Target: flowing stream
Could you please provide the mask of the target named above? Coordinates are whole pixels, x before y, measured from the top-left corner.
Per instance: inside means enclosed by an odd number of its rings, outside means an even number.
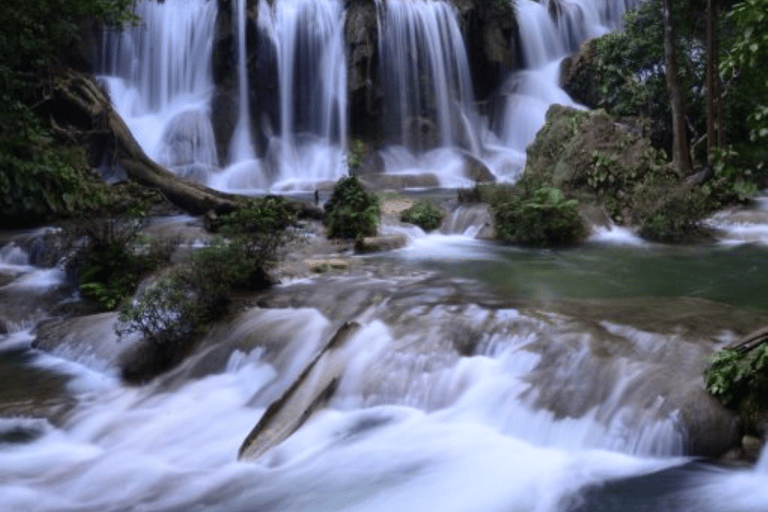
[[[288,282],[261,295],[257,303],[212,330],[189,359],[173,371],[142,386],[126,386],[117,377],[118,354],[136,341],[118,341],[113,331],[114,315],[97,315],[64,322],[53,337],[42,323],[45,312],[74,299],[61,291],[64,275],[36,266],[28,234],[0,248],[3,304],[20,300],[37,305],[36,310],[3,313],[7,332],[0,339],[0,490],[5,511],[348,511],[427,509],[454,511],[763,511],[768,503],[767,453],[753,468],[734,469],[689,456],[705,449],[695,443],[715,431],[707,443],[717,443],[718,423],[688,419],[703,399],[700,374],[706,354],[768,320],[760,285],[768,279],[762,263],[768,252],[764,245],[725,243],[679,249],[640,243],[629,234],[607,237],[602,234],[580,249],[550,252],[507,248],[457,235],[417,236],[408,248],[384,255],[358,258],[353,271]],[[341,377],[328,401],[292,435],[256,460],[236,460],[241,442],[267,409],[292,383],[342,323],[352,320],[362,325],[340,352]]]
[[[768,450],[750,467],[723,466],[712,459],[734,444],[733,416],[710,402],[700,377],[709,354],[768,321],[765,296],[768,219],[764,201],[753,208],[722,212],[707,221],[722,232],[720,243],[672,248],[643,242],[626,230],[604,229],[583,247],[566,251],[537,251],[503,247],[467,236],[482,231],[483,213],[468,209],[446,223],[444,234],[426,235],[413,228],[409,247],[383,255],[352,258],[351,270],[284,282],[212,329],[180,367],[141,386],[128,386],[118,378],[122,355],[140,341],[116,337],[114,313],[55,320],[79,304],[61,269],[44,267],[45,233],[1,234],[0,252],[0,509],[16,512],[247,512],[412,510],[558,512],[616,511],[693,512],[763,512],[768,509]],[[252,190],[301,187],[342,175],[347,136],[342,1],[260,0],[255,23],[244,1],[232,1],[239,117],[225,169],[220,167],[211,126],[211,56],[218,2],[199,0],[136,3],[144,24],[121,35],[105,34],[100,72],[115,104],[148,154],[181,174],[225,189]],[[461,184],[464,179],[451,161],[469,156],[484,162],[498,178],[514,180],[522,165],[526,148],[551,102],[573,103],[557,85],[558,62],[583,40],[616,28],[633,1],[602,2],[595,0],[516,2],[526,67],[511,74],[498,92],[503,107],[493,120],[476,113],[455,9],[444,1],[388,0],[378,5],[384,73],[391,82],[392,144],[382,150],[388,172],[438,172],[442,184]],[[298,430],[254,460],[238,460],[240,445],[265,412],[300,376],[338,329],[349,321],[361,326],[336,352],[332,367],[318,370],[338,375],[323,404],[300,420]],[[246,81],[248,23],[254,23],[278,59],[279,121],[261,154],[255,144]],[[409,139],[415,121],[421,137],[435,126],[432,141]],[[433,83],[426,98],[421,81]]]

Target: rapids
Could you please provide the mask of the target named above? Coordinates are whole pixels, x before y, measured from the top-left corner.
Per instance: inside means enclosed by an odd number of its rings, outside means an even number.
[[[230,318],[212,327],[191,356],[175,369],[142,386],[128,386],[118,378],[121,355],[139,341],[114,335],[115,314],[68,316],[79,303],[61,268],[42,266],[45,241],[37,234],[2,234],[0,245],[0,510],[16,512],[248,512],[408,510],[558,512],[616,511],[693,512],[763,512],[768,509],[768,449],[753,467],[725,466],[714,459],[737,442],[733,416],[704,393],[701,375],[708,354],[768,321],[765,298],[768,219],[763,202],[754,209],[723,212],[708,221],[722,232],[721,243],[673,248],[642,242],[629,230],[599,229],[585,246],[567,251],[526,251],[476,239],[487,222],[487,212],[470,208],[454,212],[439,234],[426,235],[417,228],[388,227],[409,237],[409,247],[383,255],[349,257],[351,270],[290,280],[248,301]],[[105,33],[97,69],[115,105],[147,153],[177,173],[229,191],[310,190],[345,173],[348,132],[343,2],[336,0],[232,0],[146,0],[135,4],[143,24],[121,34]],[[472,91],[464,42],[453,4],[440,0],[383,0],[377,3],[382,73],[389,81],[385,109],[391,131],[380,152],[387,173],[434,173],[443,187],[469,184],[462,170],[468,157],[483,163],[497,179],[514,181],[524,164],[526,150],[551,103],[574,103],[557,85],[558,62],[586,39],[616,28],[635,0],[518,0],[523,68],[510,72],[489,104],[500,106],[493,114],[479,112]],[[335,387],[289,437],[239,461],[238,449],[270,405],[288,390],[338,330],[349,321],[361,326],[316,372],[319,380],[332,375]],[[235,9],[231,25],[238,115],[225,151],[216,146],[211,107],[216,88],[211,62],[219,5]],[[277,124],[264,128],[266,113],[252,111],[253,58],[275,58]],[[154,229],[171,234],[180,222],[177,217],[156,223]],[[194,247],[204,235],[187,232],[185,242]],[[264,130],[266,147],[258,147],[256,129]],[[248,42],[254,31],[260,43],[255,51]]]
[[[408,248],[383,255],[355,258],[354,270],[287,282],[264,293],[235,317],[214,327],[192,356],[179,367],[143,386],[128,387],[117,379],[113,349],[85,350],[100,338],[109,339],[110,316],[83,317],[46,330],[34,316],[8,327],[0,342],[0,494],[6,511],[348,511],[426,509],[454,511],[554,511],[621,510],[758,512],[768,503],[766,453],[754,468],[734,469],[692,457],[719,443],[724,424],[696,407],[706,400],[699,377],[707,353],[768,320],[757,296],[747,301],[738,286],[724,278],[727,267],[761,262],[767,249],[711,245],[680,252],[665,247],[624,245],[597,240],[580,249],[559,252],[514,250],[460,236],[421,235]],[[329,400],[292,435],[254,460],[237,461],[239,446],[267,408],[293,382],[343,322],[361,323],[333,364],[342,366],[340,380]],[[43,270],[30,263],[22,244],[10,243],[0,250],[4,266],[16,272],[7,287],[32,282],[38,290],[54,290],[61,282],[38,277]],[[686,268],[687,280],[666,284],[667,293],[647,287],[658,269],[678,263]],[[40,336],[53,332],[65,341],[40,351]],[[587,265],[594,270],[573,289],[559,283],[581,278]],[[499,267],[489,274],[467,272],[486,264]],[[617,272],[619,262],[639,275]],[[705,275],[713,282],[710,288],[700,289]],[[504,284],[499,276],[519,277]]]

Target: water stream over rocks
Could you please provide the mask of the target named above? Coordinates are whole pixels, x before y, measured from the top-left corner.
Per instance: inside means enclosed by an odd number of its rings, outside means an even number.
[[[242,303],[239,313],[212,328],[192,355],[174,370],[141,387],[123,385],[117,377],[118,357],[136,341],[115,338],[112,313],[40,322],[35,314],[11,323],[0,343],[0,494],[7,510],[58,511],[187,511],[400,510],[404,509],[560,511],[604,510],[761,511],[768,502],[764,455],[753,469],[725,468],[690,456],[719,456],[738,441],[733,416],[704,393],[701,376],[707,354],[768,321],[762,298],[725,279],[732,267],[755,266],[767,255],[761,246],[704,246],[680,249],[595,242],[571,251],[522,251],[454,235],[421,235],[407,248],[380,256],[350,257],[350,269],[287,281]],[[310,391],[315,384],[297,379],[342,324],[352,321],[360,325],[325,367],[320,360],[315,379],[330,371],[334,382],[309,414],[284,408],[282,414],[299,425],[283,442],[267,444],[260,456],[237,461],[239,448],[266,409],[296,382]],[[10,242],[2,247],[3,265],[15,271],[4,290],[29,281],[48,293],[64,284],[35,277],[46,271],[28,263],[21,244]],[[657,271],[679,264],[688,278],[672,282]],[[63,295],[51,302],[34,299],[44,317],[54,302],[73,299]],[[761,283],[767,278],[757,269],[751,280]]]
[[[114,335],[115,313],[76,315],[78,300],[60,267],[45,267],[50,241],[40,233],[0,233],[0,509],[12,511],[67,512],[233,512],[413,510],[563,512],[595,511],[764,512],[768,507],[768,450],[753,467],[726,466],[714,461],[740,443],[735,416],[705,393],[701,374],[709,354],[768,321],[765,298],[768,216],[760,205],[718,214],[707,221],[722,232],[721,243],[678,248],[642,242],[628,230],[601,227],[583,247],[561,251],[525,250],[487,242],[488,212],[470,206],[453,212],[437,235],[393,223],[382,230],[406,236],[409,246],[384,254],[357,256],[314,239],[308,253],[289,254],[288,263],[301,265],[307,255],[345,260],[318,273],[282,268],[283,284],[240,301],[230,317],[212,326],[188,358],[173,370],[139,387],[120,382],[119,368],[126,353],[142,342]],[[230,191],[310,190],[345,173],[347,121],[343,3],[332,0],[189,1],[137,2],[144,24],[121,35],[105,34],[99,70],[115,104],[148,154],[180,174]],[[617,28],[621,14],[635,1],[517,1],[524,67],[509,73],[487,104],[499,106],[494,115],[480,114],[467,72],[467,56],[454,5],[440,0],[390,0],[377,3],[382,70],[392,89],[384,96],[393,134],[380,151],[386,173],[429,174],[432,181],[402,179],[402,183],[456,186],[473,182],[464,172],[468,161],[483,164],[496,179],[513,181],[522,167],[525,151],[551,102],[573,103],[557,85],[559,61],[584,39]],[[211,56],[219,5],[231,5],[237,12],[232,28],[238,113],[224,151],[211,119],[214,84]],[[275,59],[275,119],[253,109],[253,59]],[[192,250],[206,235],[185,216],[158,220],[149,229],[184,240],[184,250]],[[343,326],[356,325],[341,342],[328,344]]]

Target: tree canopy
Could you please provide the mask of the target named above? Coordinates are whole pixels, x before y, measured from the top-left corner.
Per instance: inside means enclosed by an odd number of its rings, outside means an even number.
[[[89,168],[85,154],[73,141],[62,139],[51,129],[46,114],[46,105],[52,84],[80,39],[82,23],[96,21],[113,26],[120,26],[134,19],[131,0],[30,0],[23,2],[17,0],[0,4],[0,19],[7,30],[0,32],[0,146],[0,213],[5,227],[36,222],[67,211],[93,199],[93,195],[84,193],[82,174]]]

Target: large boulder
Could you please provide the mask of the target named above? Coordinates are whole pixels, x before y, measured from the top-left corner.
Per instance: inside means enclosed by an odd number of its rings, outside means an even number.
[[[664,152],[654,148],[647,134],[647,126],[637,119],[618,119],[608,115],[603,110],[585,111],[554,104],[547,113],[546,122],[527,151],[527,165],[520,183],[534,189],[545,186],[553,186],[562,190],[566,195],[604,208],[616,224],[640,226],[640,235],[659,241],[682,241],[706,235],[698,223],[699,218],[708,212],[708,200],[703,191],[681,179],[666,159]]]

